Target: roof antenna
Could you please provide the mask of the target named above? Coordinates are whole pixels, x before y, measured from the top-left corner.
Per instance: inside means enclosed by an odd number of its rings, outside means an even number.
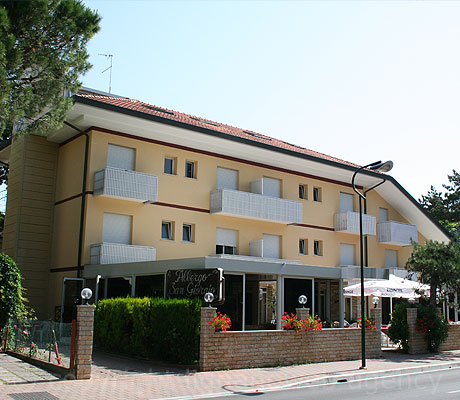
[[[112,79],[112,73],[113,55],[111,54],[105,54],[99,53],[98,55],[104,56],[110,60],[110,66],[100,73],[103,73],[109,70],[110,70],[109,77],[109,94],[111,93]]]

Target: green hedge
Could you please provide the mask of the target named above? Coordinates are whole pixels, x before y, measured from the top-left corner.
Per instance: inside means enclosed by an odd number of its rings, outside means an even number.
[[[199,356],[200,310],[202,304],[201,300],[149,298],[117,298],[98,301],[95,313],[95,342],[98,347],[111,352],[144,357],[163,361],[190,365],[198,362]]]

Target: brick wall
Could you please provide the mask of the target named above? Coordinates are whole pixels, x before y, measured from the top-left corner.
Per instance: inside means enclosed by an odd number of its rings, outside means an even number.
[[[209,324],[215,313],[215,308],[202,308],[200,351],[200,370],[229,369],[285,365],[314,362],[323,362],[361,359],[361,330],[356,328],[348,328],[326,329],[319,331],[298,332],[292,331],[271,331],[215,332],[214,327]],[[381,356],[380,339],[380,331],[366,331],[366,358],[376,358]]]
[[[449,325],[448,329],[449,335],[447,339],[444,343],[441,344],[440,349],[442,351],[452,350],[456,350],[460,349],[460,325]]]
[[[407,322],[409,330],[408,347],[408,354],[419,354],[428,353],[427,343],[425,338],[425,334],[417,331],[415,328],[416,327],[417,313],[417,308],[407,308]]]

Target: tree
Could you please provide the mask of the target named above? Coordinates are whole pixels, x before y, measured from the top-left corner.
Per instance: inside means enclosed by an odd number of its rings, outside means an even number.
[[[460,221],[460,174],[453,169],[453,174],[448,176],[449,185],[444,184],[442,185],[445,190],[444,193],[437,191],[432,185],[427,195],[422,195],[422,197],[419,201],[424,208],[448,230],[456,241],[459,241]]]
[[[423,246],[412,241],[413,249],[411,256],[406,263],[406,268],[411,272],[418,273],[419,278],[422,283],[430,285],[430,304],[436,307],[436,297],[437,289],[445,288],[457,291],[460,289],[460,245],[452,241],[448,244],[435,241],[427,241]]]
[[[12,258],[4,254],[0,254],[0,329],[4,327],[8,321],[9,318],[18,319],[27,318],[30,314],[25,305],[26,300],[24,297],[24,289],[22,286],[22,281],[20,272],[18,267]]]
[[[90,68],[86,46],[88,41],[99,29],[100,16],[84,6],[80,0],[0,0],[0,134],[3,139],[11,138],[13,134],[41,133],[60,127],[71,104],[71,99],[63,97],[65,90],[75,93],[81,85],[77,78]]]

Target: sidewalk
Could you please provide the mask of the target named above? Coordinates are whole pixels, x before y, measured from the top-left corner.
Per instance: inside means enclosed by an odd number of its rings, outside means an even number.
[[[34,399],[57,399],[68,400],[86,398],[102,400],[135,399],[160,399],[185,396],[211,394],[253,392],[275,387],[286,387],[307,382],[318,383],[335,382],[339,379],[346,379],[350,380],[366,376],[377,376],[400,373],[401,370],[414,372],[429,369],[448,368],[449,364],[460,366],[460,351],[455,351],[413,356],[385,350],[383,359],[367,359],[367,370],[359,370],[362,361],[348,361],[280,367],[208,372],[153,370],[149,372],[133,373],[128,370],[120,370],[116,364],[112,368],[95,366],[93,379],[85,381],[62,381],[22,384],[0,385],[0,399],[21,398],[10,394],[35,393]]]

